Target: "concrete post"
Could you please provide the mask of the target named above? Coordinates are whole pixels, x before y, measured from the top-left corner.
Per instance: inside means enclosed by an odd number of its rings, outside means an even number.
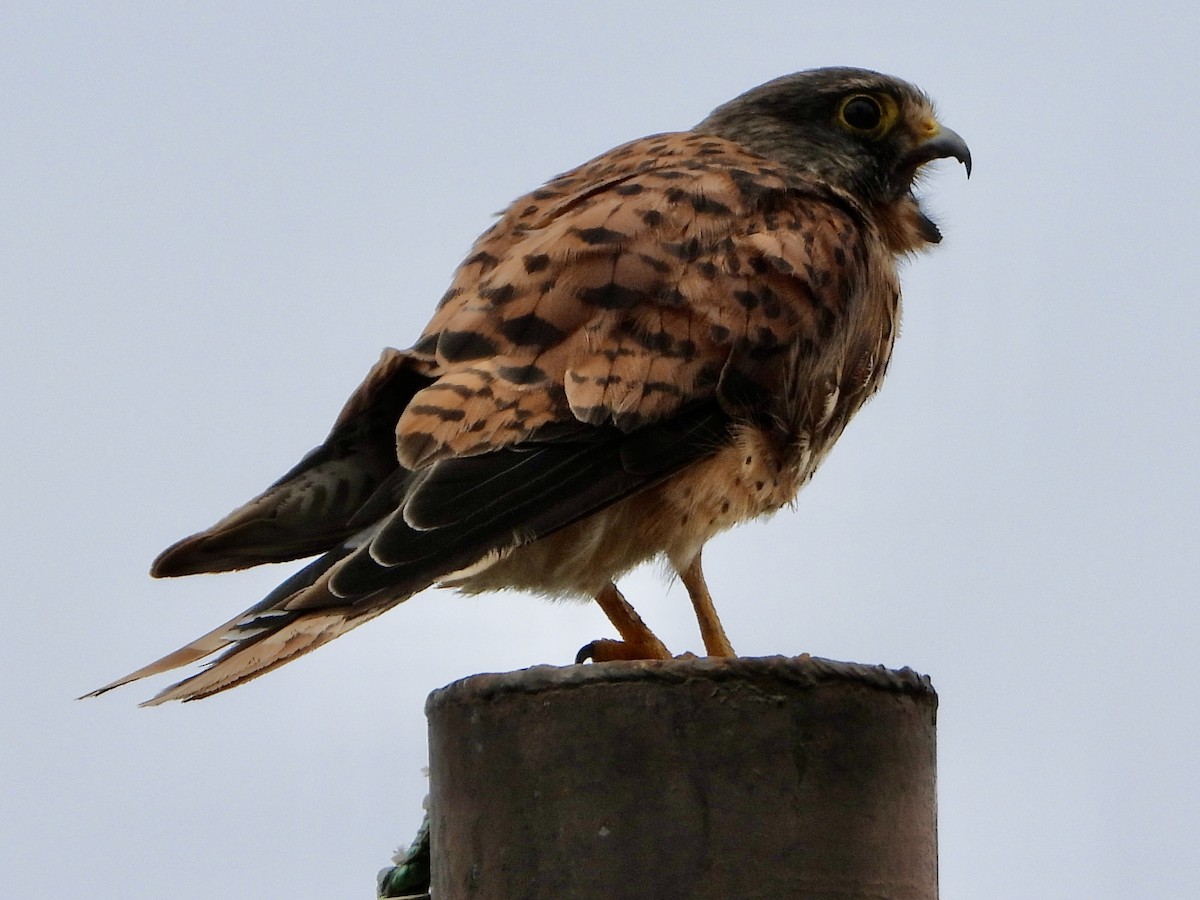
[[[928,679],[907,669],[893,671],[811,658],[772,657],[610,663],[473,676],[436,691],[429,697],[433,896],[442,900],[609,900],[793,898],[797,900],[936,900],[935,693]]]

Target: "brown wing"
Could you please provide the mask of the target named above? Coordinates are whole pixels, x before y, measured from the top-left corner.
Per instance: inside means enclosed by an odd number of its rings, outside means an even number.
[[[626,432],[666,417],[691,400],[714,397],[732,355],[741,360],[739,376],[770,386],[778,376],[770,361],[798,343],[815,353],[845,315],[852,269],[866,265],[859,220],[848,201],[816,183],[806,183],[726,140],[689,133],[649,137],[616,149],[515,202],[503,218],[477,242],[414,351],[435,367],[436,382],[418,393],[398,423],[400,461],[411,469],[448,456],[478,453],[526,440],[547,424],[578,421],[595,425],[610,422]]]
[[[327,551],[362,528],[359,513],[377,493],[400,474],[394,447],[394,424],[415,393],[430,383],[403,353],[388,349],[347,403],[324,443],[266,490],[203,532],[184,538],[161,553],[152,566],[151,574],[162,577],[234,570],[270,562],[287,561]]]
[[[325,447],[257,499],[213,528],[168,550],[156,572],[199,571],[202,548],[213,547],[204,564],[232,568],[322,544],[330,551],[246,613],[175,653],[101,690],[225,650],[211,667],[160,694],[155,700],[199,698],[245,681],[320,645],[456,571],[475,566],[653,484],[717,448],[734,420],[786,421],[795,405],[825,403],[827,386],[807,397],[804,370],[811,360],[845,352],[842,326],[851,315],[855,282],[867,260],[854,204],[819,184],[798,179],[727,141],[690,133],[650,137],[616,149],[515,202],[499,222],[479,239],[419,342],[404,354],[387,356],[344,412]],[[311,480],[339,464],[369,474],[362,488],[332,506],[311,503]],[[393,423],[400,467],[376,466],[384,425]],[[301,509],[288,519],[279,509]]]

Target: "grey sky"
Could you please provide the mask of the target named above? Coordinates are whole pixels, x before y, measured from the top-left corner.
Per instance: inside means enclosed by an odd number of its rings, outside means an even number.
[[[1195,103],[1200,19],[1194,3],[918,4],[634,2],[443,4],[13,3],[0,10],[0,397],[5,425],[3,541],[8,551],[0,755],[0,893],[7,897],[371,897],[374,873],[418,824],[425,758],[423,699],[430,690],[464,675],[569,660],[580,644],[610,632],[598,610],[507,595],[467,599],[431,591],[313,655],[233,693],[184,707],[136,709],[159,685],[139,685],[85,704],[70,699],[196,636],[259,598],[291,568],[155,583],[145,573],[156,552],[257,492],[318,442],[383,345],[406,346],[418,333],[468,244],[515,195],[625,139],[693,125],[715,105],[775,75],[823,64],[856,64],[906,77],[926,89],[975,153],[974,177],[940,164],[926,188],[947,240],[905,270],[906,318],[887,385],[857,419],[793,511],[717,539],[706,553],[710,582],[734,644],[745,655],[801,652],[929,672],[939,690],[941,873],[946,898],[1194,898],[1200,891],[1200,706],[1195,685],[1200,434],[1194,372],[1200,335]],[[674,650],[698,648],[686,593],[647,570],[625,579],[626,594]]]

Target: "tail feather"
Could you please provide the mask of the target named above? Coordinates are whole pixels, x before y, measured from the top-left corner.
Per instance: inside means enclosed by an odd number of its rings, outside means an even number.
[[[205,674],[274,634],[280,633],[303,614],[298,611],[291,611],[285,608],[288,601],[302,594],[323,591],[328,581],[329,570],[353,551],[352,543],[347,543],[314,561],[288,578],[258,603],[190,643],[139,669],[84,695],[80,699],[96,697],[126,684],[185,666],[222,651],[227,651],[215,660]],[[188,679],[166,690],[171,691],[186,683]],[[160,702],[157,696],[150,703]]]
[[[207,668],[166,688],[140,705],[153,706],[173,700],[188,701],[201,699],[247,682],[317,648],[381,613],[391,606],[380,606],[365,611],[362,615],[352,616],[343,610],[297,615],[277,629],[262,633],[248,643],[231,647]]]
[[[544,441],[534,440],[482,454],[440,460],[418,473],[396,470],[382,478],[356,514],[338,520],[338,527],[351,528],[364,518],[372,521],[285,581],[258,604],[205,635],[157,661],[84,696],[95,696],[130,682],[212,657],[209,666],[162,691],[144,705],[203,698],[243,683],[303,655],[384,612],[436,582],[457,587],[520,546],[553,533],[590,514],[663,480],[690,463],[711,453],[728,436],[729,416],[714,402],[694,405],[668,420],[627,434],[614,427],[577,427],[568,434],[554,432]]]
[[[121,686],[188,665],[227,648],[243,639],[239,634],[242,625],[246,620],[247,613],[243,613],[184,646],[104,686],[83,695],[80,699],[96,697]]]
[[[222,636],[235,619],[181,648],[159,659],[99,688],[84,694],[78,699],[93,698],[135,681],[188,665],[199,660],[228,646],[228,641]]]

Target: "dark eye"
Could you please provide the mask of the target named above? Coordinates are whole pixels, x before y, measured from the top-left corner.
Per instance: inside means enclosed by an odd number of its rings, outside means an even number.
[[[879,125],[883,117],[883,112],[877,100],[872,97],[864,95],[860,95],[850,98],[843,106],[841,112],[842,119],[847,125],[856,130],[866,132],[874,131]]]

